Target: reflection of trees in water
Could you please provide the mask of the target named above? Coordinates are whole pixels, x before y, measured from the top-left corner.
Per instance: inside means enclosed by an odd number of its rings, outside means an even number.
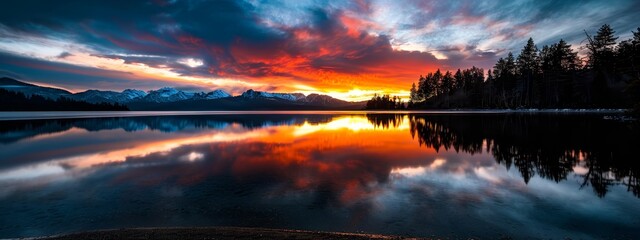
[[[608,186],[621,184],[627,186],[627,191],[631,191],[636,196],[640,197],[640,170],[639,163],[629,155],[623,155],[612,151],[608,152],[604,151],[596,152],[587,153],[585,164],[585,167],[589,170],[581,176],[583,177],[582,187],[591,185],[596,193],[600,197],[604,197],[608,190]],[[631,147],[638,147],[636,142],[635,146],[632,144],[626,145],[630,148],[629,153],[632,151]]]
[[[514,167],[520,172],[526,184],[535,175],[557,182],[565,180],[577,168],[586,168],[586,173],[579,172],[574,174],[582,178],[582,187],[591,186],[599,197],[604,197],[610,186],[622,184],[636,196],[640,197],[640,163],[634,153],[638,140],[638,131],[625,124],[603,120],[601,116],[589,115],[558,115],[546,114],[530,115],[526,114],[474,115],[409,115],[411,136],[418,139],[419,144],[439,150],[442,148],[474,154],[486,151],[492,154],[497,162],[509,168]],[[400,116],[368,115],[369,120],[377,126],[394,126],[394,120]]]
[[[378,114],[374,115],[367,115],[368,120],[377,128],[385,128],[383,129],[392,128],[398,128],[402,123],[404,116],[405,115],[395,114]]]

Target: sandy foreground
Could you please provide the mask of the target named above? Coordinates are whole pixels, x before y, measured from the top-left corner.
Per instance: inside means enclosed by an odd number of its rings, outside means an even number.
[[[84,240],[97,239],[101,240],[132,239],[140,240],[145,239],[219,239],[223,240],[230,239],[423,239],[417,238],[372,234],[329,232],[277,229],[255,228],[223,227],[208,227],[204,228],[146,228],[124,229],[103,230],[52,236],[29,238],[27,239],[58,240],[66,239],[77,240]]]

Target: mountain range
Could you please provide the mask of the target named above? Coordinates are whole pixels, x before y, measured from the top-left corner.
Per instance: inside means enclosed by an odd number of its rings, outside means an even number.
[[[69,99],[91,103],[105,103],[125,105],[132,110],[358,110],[364,108],[365,102],[349,102],[337,99],[327,95],[315,94],[305,95],[301,93],[276,93],[257,91],[250,89],[238,96],[234,96],[220,89],[209,92],[201,92],[185,91],[170,87],[165,87],[155,90],[146,91],[134,89],[127,89],[121,92],[97,90],[87,90],[82,92],[74,93],[61,89],[36,85],[16,80],[11,78],[3,77],[0,81],[0,89],[21,93],[27,96],[37,95],[54,100],[64,97]]]

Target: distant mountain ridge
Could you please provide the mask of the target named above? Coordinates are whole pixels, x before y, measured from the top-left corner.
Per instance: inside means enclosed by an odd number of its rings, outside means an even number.
[[[130,109],[122,104],[98,103],[90,103],[83,101],[79,101],[62,96],[57,99],[48,98],[35,94],[29,96],[21,92],[11,91],[4,88],[0,88],[0,111],[126,111]]]
[[[73,93],[60,89],[40,86],[5,77],[0,79],[0,89],[22,93],[28,96],[37,95],[54,100],[62,97],[90,103],[99,103],[120,104],[128,106],[131,110],[268,110],[272,109],[277,110],[287,109],[292,110],[308,110],[326,109],[355,110],[364,108],[364,102],[349,102],[333,98],[327,95],[315,94],[305,95],[301,93],[276,93],[257,91],[250,89],[235,97],[221,89],[208,92],[199,92],[185,91],[169,87],[165,87],[155,90],[146,91],[133,89],[127,89],[121,92],[97,90],[88,90],[81,92]]]
[[[1,79],[0,77],[0,86],[37,86],[32,84],[22,82],[17,80],[6,77],[2,77]]]
[[[138,99],[142,98],[148,94],[144,91],[131,89],[127,89],[122,92],[108,91],[92,90],[88,90],[83,92],[77,93],[72,95],[72,98],[92,103],[98,103],[102,102],[113,103],[126,103]]]
[[[201,93],[197,93],[192,97],[195,99],[214,99],[230,97],[232,95],[223,90],[219,89],[211,92],[206,93],[202,92]]]
[[[275,98],[287,100],[292,101],[297,101],[305,98],[305,95],[300,93],[274,93],[255,91],[252,89],[250,89],[242,93],[241,97],[250,98]]]
[[[55,100],[62,96],[70,97],[68,96],[73,94],[68,91],[56,88],[46,87],[36,85],[19,81],[8,77],[0,78],[0,88],[10,91],[18,92],[22,93],[27,96],[35,95],[39,95],[43,97]]]

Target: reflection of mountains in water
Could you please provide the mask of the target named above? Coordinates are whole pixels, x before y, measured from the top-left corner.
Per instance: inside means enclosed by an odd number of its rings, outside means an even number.
[[[296,125],[303,124],[305,121],[310,123],[329,122],[333,116],[327,115],[261,115],[241,114],[239,115],[190,116],[164,116],[97,118],[77,119],[22,120],[14,121],[5,121],[0,124],[0,144],[5,144],[40,135],[66,131],[72,128],[78,128],[93,131],[121,129],[130,132],[144,130],[152,130],[166,132],[174,132],[192,128],[199,129],[222,129],[231,124],[238,124],[245,128],[252,129],[270,126],[287,125]]]
[[[582,187],[590,185],[598,196],[604,197],[611,185],[624,185],[636,196],[640,197],[640,164],[635,153],[638,143],[639,130],[637,125],[631,126],[627,124],[603,120],[602,116],[585,115],[538,114],[460,115],[410,115],[410,129],[412,137],[418,138],[419,144],[439,149],[461,151],[472,154],[481,153],[485,150],[493,155],[497,162],[509,168],[516,167],[526,183],[535,175],[558,182],[566,179],[570,173],[574,173],[581,178]],[[389,127],[397,126],[402,120],[403,115],[368,115],[369,120],[376,126]]]

